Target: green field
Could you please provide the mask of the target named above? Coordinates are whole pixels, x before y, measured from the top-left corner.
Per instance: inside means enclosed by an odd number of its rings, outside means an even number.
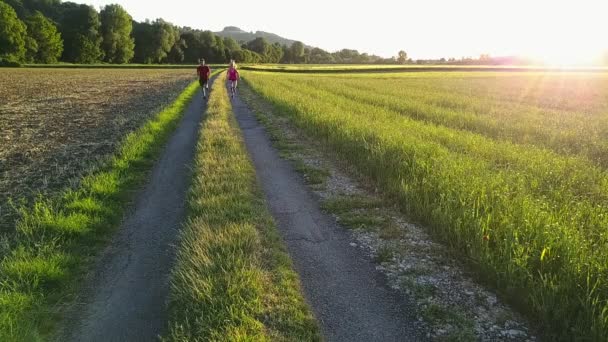
[[[543,334],[550,339],[599,341],[608,339],[608,172],[608,73],[458,72],[304,75],[247,71],[242,74],[247,83],[307,133],[321,141],[365,175],[415,220],[425,224],[435,237],[466,257],[482,279],[499,289],[503,296],[537,322]]]

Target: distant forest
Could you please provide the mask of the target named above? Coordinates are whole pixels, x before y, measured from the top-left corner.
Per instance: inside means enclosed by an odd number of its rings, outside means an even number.
[[[345,49],[331,53],[321,49],[309,47],[298,41],[294,41],[289,44],[271,43],[264,36],[248,41],[238,41],[231,37],[221,36],[213,32],[177,26],[162,19],[142,22],[134,21],[129,13],[118,4],[107,5],[98,12],[93,6],[58,0],[0,0],[0,60],[3,64],[36,63],[47,64],[61,62],[86,64],[101,63],[185,64],[196,63],[202,57],[209,63],[224,63],[231,59],[246,63],[311,63],[318,64],[333,63],[350,64],[381,63],[394,64],[407,62],[407,55],[402,50],[398,57],[386,59],[349,49]]]

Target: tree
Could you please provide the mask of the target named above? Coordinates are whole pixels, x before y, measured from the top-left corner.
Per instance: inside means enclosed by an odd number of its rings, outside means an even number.
[[[141,23],[133,22],[133,26],[132,35],[134,39],[134,61],[138,63],[152,63],[154,58],[153,53],[154,47],[152,46],[154,38],[154,29],[151,23],[147,20]]]
[[[337,63],[342,63],[349,64],[356,63],[360,60],[359,52],[356,50],[347,49],[343,49],[333,54],[335,59]]]
[[[402,50],[401,49],[398,53],[397,59],[397,63],[402,64],[406,64],[408,60],[408,57],[406,52]]]
[[[214,40],[215,40],[214,44],[213,55],[212,59],[210,59],[210,61],[217,62],[225,62],[226,60],[225,51],[225,47],[223,38],[217,35],[214,35]]]
[[[167,59],[168,63],[176,64],[183,63],[184,61],[185,56],[185,52],[184,51],[187,47],[185,40],[180,37],[173,46],[171,50],[168,54]]]
[[[289,54],[291,58],[290,63],[300,63],[304,62],[305,48],[305,47],[303,43],[299,41],[294,41],[290,47],[290,52]]]
[[[44,63],[48,64],[57,62],[63,51],[63,41],[59,32],[54,24],[40,12],[36,12],[33,16],[29,17],[26,21],[28,35],[34,42],[36,47],[35,51],[31,51],[32,49],[28,47],[28,60],[38,63]]]
[[[100,27],[100,22],[99,15],[93,7],[86,5],[80,5],[73,3],[62,3],[64,7],[60,24],[60,31],[64,41],[64,48],[62,60],[75,63],[95,63],[100,61],[103,56],[103,52],[101,48],[101,43],[102,39],[99,33]]]
[[[258,37],[246,43],[246,47],[247,49],[257,53],[258,54],[264,56],[268,54],[270,49],[270,45],[266,39],[262,37]]]
[[[16,12],[19,18],[23,20],[34,15],[37,12],[41,12],[44,16],[53,20],[57,20],[61,11],[61,0],[2,0],[11,6]]]
[[[266,55],[265,58],[265,62],[270,63],[279,63],[283,57],[284,52],[280,44],[279,43],[275,43],[271,45],[270,46]]]
[[[20,20],[19,20],[15,11],[12,7],[0,0],[0,59],[18,62],[25,60],[26,46],[26,39],[27,35],[26,30],[26,25]]]
[[[241,63],[261,63],[263,60],[263,56],[262,56],[257,53],[247,49],[242,49],[234,52],[233,58],[234,58],[236,62]]]
[[[309,62],[315,64],[330,64],[335,62],[334,58],[330,53],[319,48],[313,48],[310,52],[309,58]]]
[[[188,31],[181,34],[180,38],[184,43],[184,57],[183,61],[187,63],[197,63],[197,62],[201,55],[202,46],[200,41],[197,37],[197,33],[194,31]]]
[[[240,50],[241,48],[236,40],[231,37],[224,37],[223,39],[224,51],[224,56],[227,61],[231,59],[234,59],[233,54],[236,51]]]
[[[120,64],[127,63],[134,57],[134,40],[131,36],[132,28],[132,17],[120,5],[115,4],[105,6],[100,13],[102,44],[101,46],[104,52],[106,62]]]
[[[223,43],[226,50],[227,48],[230,52],[239,50],[241,49],[237,41],[231,37],[224,37],[223,39]]]
[[[35,56],[38,52],[38,44],[35,39],[28,35],[26,35],[25,40],[25,47],[26,51],[24,61],[28,63],[32,63],[35,62]]]
[[[367,63],[371,63],[373,59],[370,55],[366,53],[362,53],[356,58],[355,59],[355,63],[365,64]]]
[[[151,23],[147,21],[143,23],[136,23],[133,29],[133,36],[135,40],[135,61],[141,63],[162,63],[167,61],[169,54],[176,43],[180,41],[180,35],[178,29],[171,24],[161,19],[157,19]],[[189,45],[186,40],[186,45]]]

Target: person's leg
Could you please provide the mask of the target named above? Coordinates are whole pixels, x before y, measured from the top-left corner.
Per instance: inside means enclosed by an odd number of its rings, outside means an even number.
[[[199,85],[201,86],[202,94],[203,92],[203,96],[204,100],[206,98],[205,83],[203,79],[199,79]]]

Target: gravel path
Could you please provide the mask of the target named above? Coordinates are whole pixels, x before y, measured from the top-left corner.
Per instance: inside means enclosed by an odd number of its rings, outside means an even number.
[[[405,301],[386,285],[385,279],[360,249],[352,247],[352,237],[343,229],[337,226],[334,219],[320,211],[318,202],[289,163],[281,159],[271,143],[263,127],[259,124],[250,109],[237,97],[232,100],[234,110],[271,211],[278,225],[300,277],[306,297],[320,323],[323,335],[327,341],[420,341],[424,339],[416,327],[415,315],[406,309],[413,306]]]
[[[93,272],[85,284],[80,303],[70,310],[67,326],[60,336],[62,341],[154,341],[164,331],[167,320],[166,309],[166,299],[169,289],[168,277],[174,258],[174,245],[185,214],[185,202],[190,176],[190,164],[193,160],[200,122],[205,105],[199,91],[189,106],[180,124],[166,146],[162,156],[153,169],[149,182],[136,198],[133,211],[127,215],[117,233],[97,261]]]

